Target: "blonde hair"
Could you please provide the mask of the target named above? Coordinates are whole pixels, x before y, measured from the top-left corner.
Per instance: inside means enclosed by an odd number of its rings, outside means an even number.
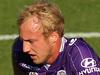
[[[62,37],[64,33],[64,18],[62,17],[60,9],[55,5],[51,4],[47,2],[41,1],[43,2],[40,2],[34,3],[27,7],[20,15],[18,20],[18,24],[21,25],[24,21],[25,19],[31,16],[35,17],[34,16],[36,15],[40,22],[41,22],[43,30],[43,33],[46,37],[50,35],[50,33],[54,32],[55,31],[60,35],[58,36]]]

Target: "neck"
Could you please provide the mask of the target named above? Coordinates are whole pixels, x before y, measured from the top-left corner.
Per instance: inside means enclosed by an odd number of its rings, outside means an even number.
[[[49,59],[47,63],[50,64],[52,64],[57,58],[59,54],[59,52],[61,45],[61,38],[60,38],[55,42],[54,47],[52,50],[52,55]]]

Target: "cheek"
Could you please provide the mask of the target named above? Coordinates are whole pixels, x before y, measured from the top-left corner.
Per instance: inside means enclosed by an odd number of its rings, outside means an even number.
[[[44,44],[40,45],[39,49],[37,50],[39,50],[38,53],[43,56],[48,55],[50,52],[50,48],[48,44],[46,44],[42,45]]]
[[[39,42],[34,43],[34,46],[40,50],[44,50],[49,48],[49,43],[46,41],[42,39],[43,40],[37,41]]]
[[[33,49],[33,51],[34,49],[36,53],[40,56],[42,56],[48,54],[48,53],[51,49],[50,48],[51,46],[49,42],[42,39],[43,40],[40,40],[36,42],[32,45]]]
[[[42,45],[44,44],[40,45],[40,52],[44,53],[48,51],[49,49],[49,45],[47,44]]]

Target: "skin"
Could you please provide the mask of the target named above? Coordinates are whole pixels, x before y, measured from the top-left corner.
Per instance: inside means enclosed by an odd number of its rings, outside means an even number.
[[[22,41],[23,39],[23,52],[25,52],[29,54],[34,63],[39,64],[46,63],[51,64],[56,60],[58,55],[59,55],[59,51],[61,43],[61,39],[58,34],[57,32],[52,32],[48,38],[45,38],[43,34],[42,35],[43,30],[41,29],[39,28],[41,28],[41,24],[36,17],[30,17],[22,23],[19,27],[19,34]]]

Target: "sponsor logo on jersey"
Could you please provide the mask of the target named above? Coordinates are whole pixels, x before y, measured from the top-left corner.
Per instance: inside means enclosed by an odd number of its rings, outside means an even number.
[[[57,75],[67,75],[66,71],[64,70],[59,70],[57,73]]]
[[[73,40],[72,38],[69,44],[69,46],[73,45],[76,41],[77,39],[75,37]]]
[[[34,72],[29,72],[29,75],[38,75],[38,73]]]
[[[96,61],[94,59],[90,58],[86,58],[82,60],[81,65],[82,67],[86,68],[95,67],[96,65]]]
[[[100,72],[100,68],[96,67],[97,66],[96,61],[92,58],[86,58],[81,61],[81,66],[84,68],[86,68],[80,72],[79,71],[79,75],[83,75],[88,74],[95,72]]]
[[[18,64],[24,68],[30,69],[30,66],[24,63],[20,63]]]

